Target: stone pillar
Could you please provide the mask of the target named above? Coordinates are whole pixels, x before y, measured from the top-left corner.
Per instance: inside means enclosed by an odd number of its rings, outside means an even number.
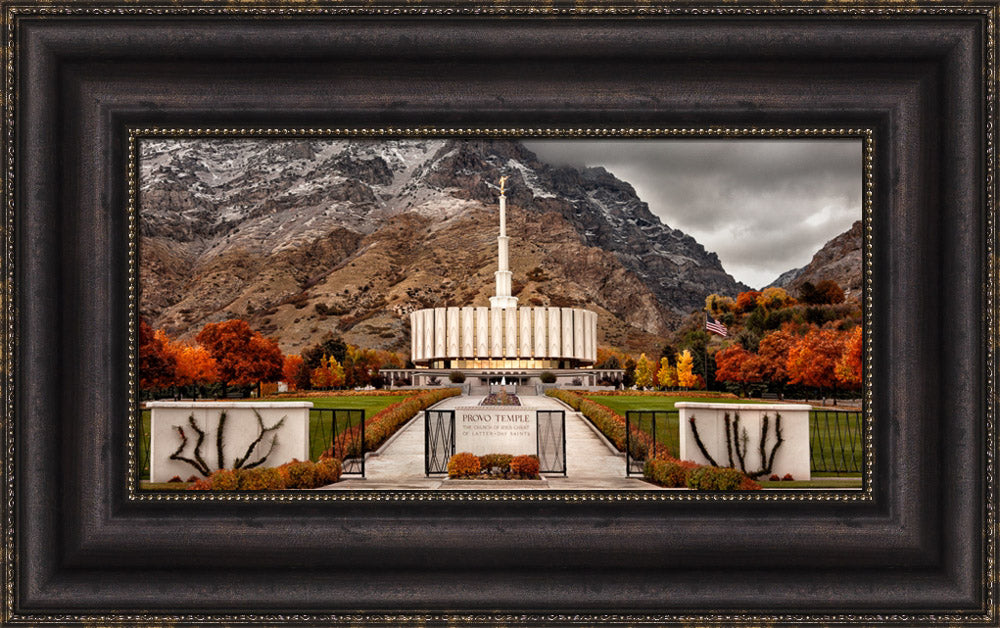
[[[489,327],[489,310],[485,307],[475,307],[475,314],[476,340],[476,358],[486,358],[490,356]]]
[[[547,325],[545,308],[538,307],[531,308],[534,319],[534,346],[533,357],[538,358],[543,358],[548,354],[546,332]]]

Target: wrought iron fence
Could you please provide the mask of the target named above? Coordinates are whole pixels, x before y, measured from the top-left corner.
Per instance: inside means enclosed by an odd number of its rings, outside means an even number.
[[[425,410],[425,475],[447,474],[447,468],[450,457],[455,454],[455,410]]]
[[[537,455],[539,459],[540,473],[561,473],[564,477],[566,474],[566,451],[565,412],[561,410],[556,411],[540,410],[536,414]]]
[[[661,451],[670,451],[667,442],[676,440],[677,425],[679,414],[679,410],[633,410],[626,412],[626,472],[628,476],[643,474],[646,461],[653,458]]]
[[[310,457],[315,459],[333,443],[335,455],[341,457],[343,465],[342,475],[365,475],[365,409],[312,408],[310,412]]]
[[[816,472],[859,473],[863,470],[863,432],[862,415],[861,411],[839,410],[812,410],[810,414],[810,441],[811,471]]]

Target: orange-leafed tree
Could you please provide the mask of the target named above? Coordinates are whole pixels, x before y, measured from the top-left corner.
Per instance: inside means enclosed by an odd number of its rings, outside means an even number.
[[[737,342],[715,353],[716,373],[716,380],[734,383],[738,388],[740,396],[748,395],[750,391],[750,385],[763,382],[762,361],[758,355],[747,351]]]
[[[265,337],[259,332],[252,329],[246,321],[239,319],[235,319],[223,322],[206,324],[195,339],[206,348],[217,364],[220,380],[224,389],[230,385],[243,386],[275,381],[281,378],[284,361],[280,348],[274,340]]]
[[[749,312],[757,307],[757,299],[761,296],[761,292],[752,290],[744,292],[738,294],[735,305],[737,311],[741,313]]]
[[[788,356],[790,349],[798,341],[799,337],[787,329],[781,329],[768,334],[761,339],[758,348],[758,355],[760,359],[761,374],[764,380],[783,387],[787,382],[789,377],[787,368]]]
[[[862,375],[862,330],[860,326],[856,326],[849,335],[843,346],[843,351],[835,366],[835,374],[838,381],[846,387],[853,388],[860,386]]]
[[[837,381],[834,368],[843,351],[843,340],[841,334],[831,329],[813,329],[800,339],[790,348],[786,365],[790,383],[796,383],[823,389],[829,388],[836,391]]]
[[[686,388],[692,388],[698,386],[698,379],[693,372],[693,357],[689,350],[686,349],[676,356],[676,364],[677,378],[679,386]]]
[[[172,385],[176,376],[176,359],[170,351],[164,340],[165,335],[158,335],[144,320],[140,319],[138,339],[139,367],[139,387],[146,390],[166,387]]]
[[[319,366],[311,371],[310,380],[311,387],[314,389],[328,389],[333,387],[333,378],[329,366],[328,357],[324,357]]]
[[[284,357],[282,371],[282,378],[290,390],[298,390],[300,379],[300,372],[304,364],[304,360],[300,354],[289,354]]]
[[[733,298],[727,296],[715,294],[711,294],[706,298],[706,302],[705,308],[707,312],[717,319],[722,317],[726,314],[732,313],[736,308],[736,303]]]
[[[177,364],[176,383],[181,386],[193,386],[200,387],[210,384],[219,380],[219,375],[217,363],[204,346],[192,345],[185,343],[172,343],[171,348],[176,358]]]

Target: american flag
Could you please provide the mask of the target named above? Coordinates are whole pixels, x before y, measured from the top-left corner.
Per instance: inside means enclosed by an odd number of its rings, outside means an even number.
[[[711,332],[715,333],[721,336],[726,337],[728,336],[728,331],[725,325],[724,325],[714,318],[710,321],[706,315],[706,329]]]

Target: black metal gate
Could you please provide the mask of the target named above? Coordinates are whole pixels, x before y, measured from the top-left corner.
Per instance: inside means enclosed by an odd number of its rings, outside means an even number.
[[[310,412],[310,443],[316,445],[316,449],[310,446],[310,458],[315,460],[332,444],[335,456],[342,460],[342,475],[356,475],[365,477],[365,409],[312,408]]]
[[[425,475],[447,474],[447,468],[450,457],[455,454],[455,410],[425,410]]]
[[[564,477],[566,474],[566,451],[565,412],[561,410],[556,411],[538,410],[536,418],[537,453],[539,459],[540,473],[561,473]]]
[[[668,450],[665,444],[661,442],[664,436],[672,431],[676,432],[679,415],[679,410],[639,410],[635,411],[626,411],[626,472],[628,476],[643,474],[646,461],[655,457],[658,452]]]
[[[847,410],[812,410],[810,414],[810,444],[811,468],[813,472],[830,472],[848,474],[861,473],[863,468],[863,444],[864,436],[862,418],[862,412]]]

